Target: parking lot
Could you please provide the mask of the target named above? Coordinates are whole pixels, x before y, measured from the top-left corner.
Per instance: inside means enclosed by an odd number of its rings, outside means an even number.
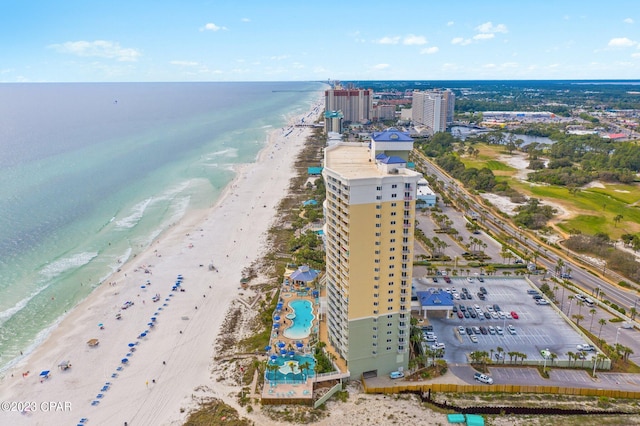
[[[470,362],[468,355],[474,351],[485,351],[494,356],[494,362],[510,361],[509,352],[525,353],[527,361],[537,360],[543,363],[544,358],[540,351],[546,350],[557,355],[557,360],[568,360],[567,352],[577,353],[576,345],[590,343],[582,338],[551,305],[538,305],[527,291],[533,289],[525,278],[484,277],[484,282],[479,282],[478,278],[450,277],[450,283],[446,283],[440,276],[437,282],[433,282],[432,276],[412,280],[416,291],[425,291],[431,289],[440,289],[461,295],[464,286],[473,299],[457,299],[453,301],[458,311],[463,304],[466,310],[475,310],[473,305],[478,305],[482,314],[467,318],[459,318],[456,312],[450,311],[448,319],[441,313],[430,312],[424,324],[431,324],[438,343],[445,345],[444,359],[449,363],[462,364]],[[485,318],[484,313],[492,309],[494,304],[499,305],[500,310],[505,313],[515,312],[518,318]],[[473,332],[473,327],[490,327],[502,327],[504,334],[477,333]],[[480,300],[477,295],[482,285],[486,290],[486,300]],[[498,347],[502,348],[504,359],[496,359]],[[509,324],[515,328],[515,334],[510,334],[508,330]],[[594,352],[590,352],[585,355],[589,361]],[[465,327],[462,335],[458,330],[458,326]],[[477,343],[472,340],[471,336],[475,336]],[[430,346],[436,342],[429,342]]]

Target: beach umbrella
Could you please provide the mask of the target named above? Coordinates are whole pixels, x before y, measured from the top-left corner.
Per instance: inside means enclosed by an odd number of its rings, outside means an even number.
[[[155,317],[151,317],[151,321],[154,322],[155,322],[157,318]]]
[[[139,288],[144,289],[146,289],[146,287],[147,286],[143,285]]]
[[[153,327],[155,325],[151,322],[150,321],[147,325],[150,327]]]
[[[270,360],[273,361],[277,360],[278,356],[277,358],[277,355],[273,354],[275,355],[271,355],[270,358]]]
[[[296,341],[296,345],[298,348],[302,348],[304,346],[303,343],[298,341],[297,343]]]
[[[50,372],[50,370],[44,370],[40,373],[40,377],[48,378],[47,377],[49,376]]]
[[[104,326],[103,323],[99,323],[98,326],[99,327],[103,328],[102,327]]]
[[[123,358],[121,361],[122,364],[127,364],[129,360],[127,358]]]
[[[286,346],[284,342],[281,341],[277,343],[277,346],[280,348],[284,348]]]
[[[128,345],[129,347],[133,347],[137,344],[133,343],[129,343]]]
[[[275,321],[280,321],[281,317],[278,315],[277,314],[274,318]]]
[[[282,349],[280,352],[282,356],[286,356],[287,352],[286,350]]]
[[[288,355],[291,357],[293,357],[295,354],[295,352],[293,351],[288,351]]]
[[[267,351],[267,352],[271,350],[272,349],[271,346],[267,345],[266,347],[265,345],[265,351]]]
[[[134,353],[130,352],[126,354],[126,357],[129,357],[133,355],[133,354]]]
[[[278,323],[274,323],[273,326],[274,329],[278,329],[280,326],[280,324]]]

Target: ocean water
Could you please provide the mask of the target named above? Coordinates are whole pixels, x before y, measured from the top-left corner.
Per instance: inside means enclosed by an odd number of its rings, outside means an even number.
[[[326,85],[312,82],[278,83],[147,83],[67,84],[0,84],[0,372],[26,355],[45,339],[61,318],[126,261],[149,246],[161,233],[191,210],[211,206],[234,176],[233,165],[253,161],[265,143],[268,131],[285,126],[289,117],[308,111],[313,102],[318,100]]]

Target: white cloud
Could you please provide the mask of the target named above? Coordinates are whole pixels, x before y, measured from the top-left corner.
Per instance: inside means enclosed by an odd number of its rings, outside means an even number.
[[[378,64],[373,66],[373,69],[377,70],[381,70],[389,68],[390,66],[391,65],[387,64],[381,63],[383,64]]]
[[[631,47],[637,44],[638,43],[625,37],[621,37],[619,38],[615,38],[611,39],[608,43],[608,47],[612,47],[616,48],[619,47]]]
[[[481,33],[476,35],[472,38],[475,40],[484,40],[491,39],[495,37],[495,34],[491,33]]]
[[[198,62],[191,61],[173,60],[174,61],[170,61],[170,64],[179,66],[188,67],[194,67],[199,65]]]
[[[427,40],[424,36],[408,35],[404,38],[403,43],[405,45],[422,45],[427,44]]]
[[[457,37],[453,39],[452,39],[451,43],[455,45],[463,45],[461,46],[467,45],[471,43],[471,40],[469,39],[465,39],[462,37]]]
[[[634,20],[631,18],[627,18],[622,21],[625,23],[630,24],[634,24]]]
[[[399,36],[396,36],[392,37],[384,37],[378,40],[377,39],[377,43],[382,44],[398,44],[400,40],[400,38]]]
[[[250,22],[252,21],[248,18],[243,18],[242,17],[241,22]]]
[[[290,57],[289,55],[279,55],[277,56],[271,56],[269,59],[278,61],[286,59]]]
[[[635,53],[631,54],[632,57],[635,58],[640,58],[640,53]]]
[[[481,33],[506,33],[508,32],[507,27],[503,24],[499,24],[496,26],[494,26],[491,21],[484,23],[475,28],[477,29],[476,30]]]
[[[439,50],[439,48],[434,46],[435,47],[430,47],[422,49],[420,53],[423,54],[434,54],[438,52]]]
[[[219,26],[213,23],[206,23],[202,28],[201,26],[200,31],[212,31],[216,32],[222,30],[227,30],[227,28],[223,26]]]
[[[116,42],[101,40],[93,41],[79,41],[67,42],[60,44],[53,44],[48,47],[62,53],[70,54],[82,57],[99,57],[113,59],[124,62],[135,62],[141,54],[138,50],[131,48],[123,48]]]
[[[454,21],[450,21],[445,24],[449,27],[454,25]]]

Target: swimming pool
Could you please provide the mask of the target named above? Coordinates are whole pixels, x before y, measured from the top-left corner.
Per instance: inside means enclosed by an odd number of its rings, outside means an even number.
[[[269,365],[276,365],[280,368],[276,369],[267,368],[265,372],[266,379],[277,382],[301,380],[305,380],[310,377],[314,377],[315,365],[315,360],[312,356],[294,355],[293,357],[285,356],[279,356],[275,359],[269,361]],[[304,365],[304,369],[300,367]]]
[[[297,299],[289,303],[294,315],[292,319],[293,324],[284,330],[283,335],[288,338],[293,339],[300,339],[309,337],[314,318],[313,311],[313,304],[308,300]],[[287,317],[288,318],[293,314],[288,314]]]

